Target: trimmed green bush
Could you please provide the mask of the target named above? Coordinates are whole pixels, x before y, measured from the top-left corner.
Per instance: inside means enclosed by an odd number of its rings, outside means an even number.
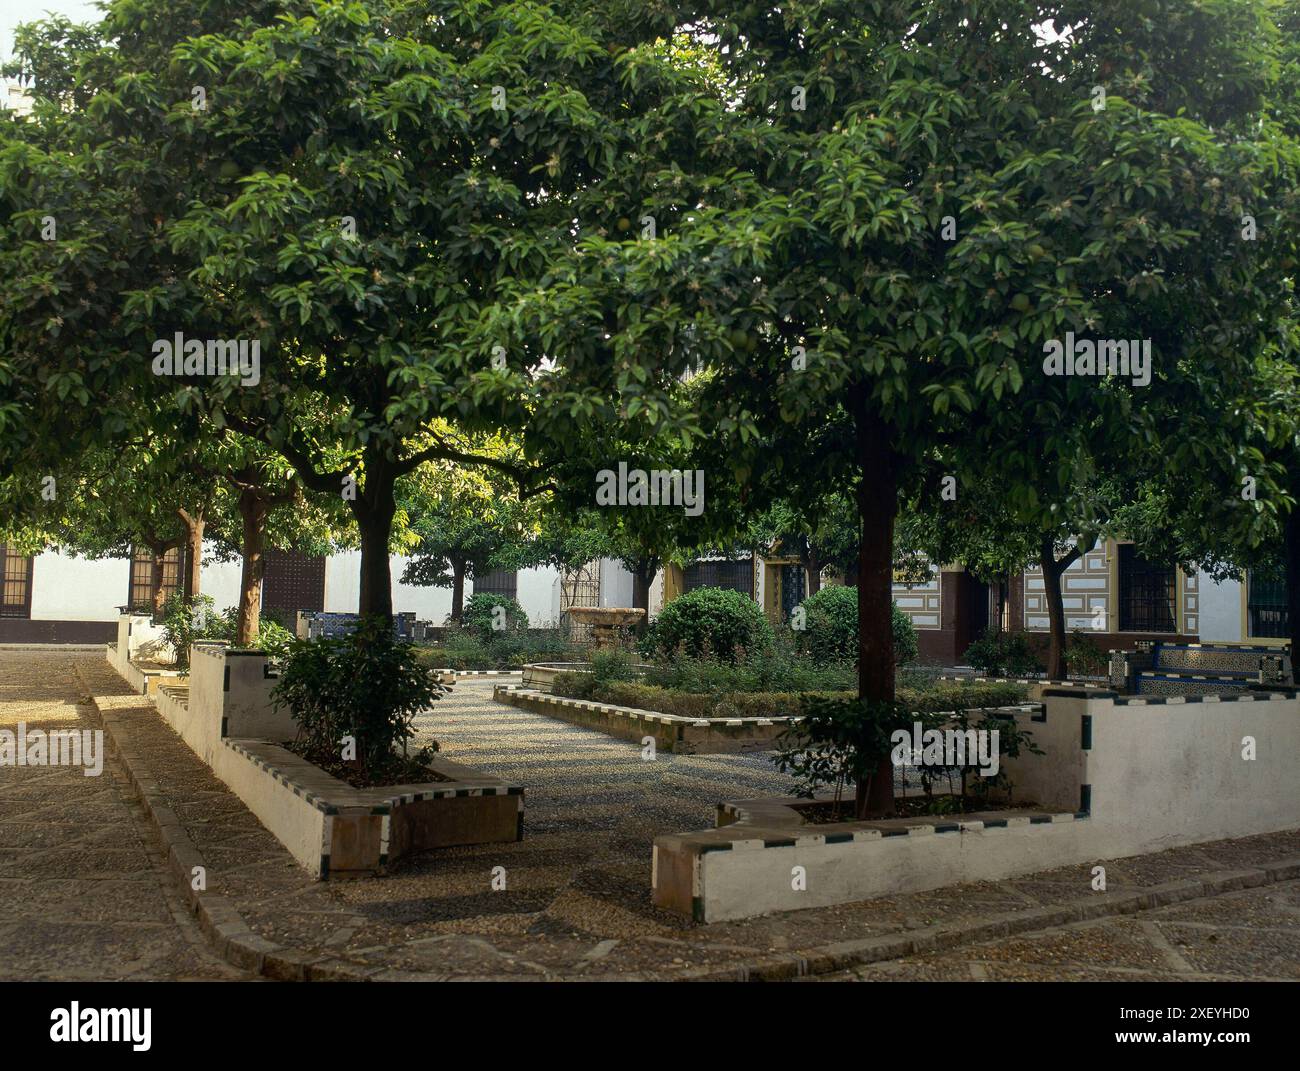
[[[856,700],[854,690],[788,691],[783,690],[686,692],[642,682],[622,680],[600,681],[590,672],[565,672],[557,675],[552,685],[552,694],[568,698],[591,700],[686,717],[766,717],[798,714],[803,698],[811,696],[842,701]],[[1010,705],[1026,702],[1026,688],[1016,684],[968,683],[956,682],[925,689],[898,688],[897,701],[911,714],[967,708]]]
[[[411,762],[428,761],[424,750],[412,760],[405,758],[409,740],[414,736],[413,719],[447,691],[415,654],[413,647],[394,638],[391,622],[380,616],[363,617],[352,632],[340,637],[295,642],[271,698],[277,708],[287,706],[299,728],[299,738],[309,759],[329,768],[338,762],[344,736],[355,739],[357,764],[364,777],[378,784],[391,772],[406,770]]]
[[[773,631],[761,609],[751,598],[739,592],[720,588],[702,587],[683,594],[666,605],[646,634],[641,649],[646,657],[660,659],[683,655],[699,658],[709,656],[731,663],[768,650],[773,645]]]
[[[991,676],[1025,676],[1040,673],[1043,667],[1034,653],[1026,635],[1022,632],[1009,633],[989,631],[969,646],[964,657],[971,666]]]
[[[858,588],[837,585],[823,588],[806,599],[802,605],[805,612],[805,628],[795,631],[797,649],[819,663],[841,660],[857,661],[858,653]],[[893,640],[895,663],[901,665],[915,660],[919,651],[917,636],[909,617],[895,605],[891,604]]]
[[[510,632],[517,632],[527,629],[529,621],[526,613],[517,601],[507,596],[493,593],[475,593],[463,606],[461,627],[486,642]]]

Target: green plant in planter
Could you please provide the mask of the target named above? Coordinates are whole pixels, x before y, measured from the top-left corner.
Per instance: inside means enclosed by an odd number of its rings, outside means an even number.
[[[858,591],[856,587],[837,585],[824,588],[807,598],[802,604],[804,611],[804,628],[792,630],[797,650],[819,664],[843,660],[856,661],[858,654]],[[919,652],[917,635],[909,617],[893,603],[892,608],[892,631],[895,664],[899,665],[914,661]]]
[[[696,658],[714,657],[724,662],[732,663],[766,651],[772,647],[774,638],[770,623],[754,600],[738,591],[701,586],[667,603],[643,639],[640,650],[648,658],[664,659],[683,654]]]
[[[970,645],[964,655],[967,662],[973,667],[990,676],[1010,676],[1019,677],[1033,675],[1042,672],[1042,665],[1023,632],[1010,633],[989,631]]]
[[[1105,674],[1109,664],[1108,657],[1082,631],[1076,630],[1071,634],[1071,640],[1064,654],[1065,661],[1071,676],[1096,676]]]
[[[529,622],[527,614],[515,599],[495,593],[482,593],[473,595],[465,604],[462,615],[462,627],[485,642],[527,629]]]
[[[812,797],[821,788],[834,787],[836,810],[847,784],[856,784],[854,816],[859,819],[867,818],[866,804],[875,772],[892,752],[891,734],[898,729],[910,729],[914,717],[902,703],[806,696],[802,700],[801,720],[778,737],[772,760],[781,771],[796,778],[798,796]]]
[[[412,764],[423,765],[436,744],[409,757],[407,744],[414,734],[413,718],[447,692],[409,644],[395,639],[390,622],[379,615],[362,618],[351,633],[338,638],[323,638],[313,642],[295,641],[272,697],[277,709],[287,705],[299,727],[299,739],[308,758],[328,767],[338,761],[345,736],[356,741],[356,761],[363,775],[375,784],[393,771],[401,772]]]
[[[175,665],[177,669],[188,669],[190,661],[190,648],[195,641],[209,639],[213,640],[230,639],[233,634],[233,624],[227,616],[216,612],[214,600],[210,596],[200,595],[195,597],[190,605],[186,604],[181,592],[175,591],[167,598],[161,623],[164,641],[175,650]]]

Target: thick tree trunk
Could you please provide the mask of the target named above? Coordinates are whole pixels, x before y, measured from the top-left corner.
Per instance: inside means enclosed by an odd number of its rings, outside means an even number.
[[[1081,551],[1078,545],[1064,558],[1059,561],[1055,558],[1053,539],[1045,535],[1040,550],[1040,566],[1043,572],[1045,593],[1049,620],[1049,650],[1046,671],[1049,680],[1064,680],[1068,676],[1065,656],[1066,633],[1063,600],[1060,582],[1061,576],[1080,555]]]
[[[265,571],[264,555],[266,523],[269,510],[265,496],[246,489],[239,494],[238,506],[242,522],[242,560],[241,588],[235,645],[244,648],[255,647],[260,631],[261,590]]]
[[[192,606],[195,599],[201,592],[201,573],[203,549],[203,541],[206,521],[201,511],[192,514],[183,509],[177,511],[185,530],[184,545],[183,580],[182,584],[183,598],[186,606]]]
[[[1284,528],[1286,581],[1290,644],[1293,668],[1300,663],[1300,503],[1289,514]]]
[[[859,632],[858,697],[867,702],[892,702],[895,698],[895,668],[892,629],[892,592],[894,523],[897,508],[896,459],[890,442],[888,426],[872,411],[864,390],[856,389],[854,401],[859,477],[857,500],[861,532],[857,572]],[[892,761],[886,755],[868,785],[859,783],[856,792],[857,816],[894,814]]]
[[[396,508],[394,489],[396,475],[382,458],[367,456],[364,492],[351,505],[360,530],[361,552],[359,611],[362,616],[372,615],[392,619],[392,589],[389,550],[391,531]]]
[[[450,617],[453,622],[461,623],[463,615],[465,576],[467,565],[464,560],[451,559],[453,574],[451,613]]]

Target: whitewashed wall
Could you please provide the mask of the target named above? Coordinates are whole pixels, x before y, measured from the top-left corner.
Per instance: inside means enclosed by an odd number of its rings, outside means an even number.
[[[1200,572],[1198,579],[1199,638],[1204,642],[1238,642],[1247,639],[1242,635],[1241,604],[1241,582],[1236,580],[1225,581],[1217,584],[1206,574]]]
[[[130,563],[124,559],[88,559],[65,554],[57,551],[49,551],[36,556],[33,566],[32,601],[32,620],[82,621],[115,621],[119,615],[118,608],[126,603],[129,597]]]

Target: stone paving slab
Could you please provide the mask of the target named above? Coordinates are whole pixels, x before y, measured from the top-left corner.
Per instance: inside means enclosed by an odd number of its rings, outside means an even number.
[[[163,865],[151,820],[128,787],[124,770],[108,755],[101,776],[87,778],[80,767],[0,767],[0,899],[12,909],[0,924],[0,977],[6,980],[71,979],[229,979],[247,976],[217,957],[187,914]],[[14,729],[22,721],[31,729],[98,729],[99,721],[90,700],[91,692],[125,688],[104,664],[101,647],[93,652],[22,650],[0,650],[0,728]]]
[[[523,783],[529,789],[523,842],[441,850],[412,857],[383,878],[335,883],[314,882],[140,697],[127,697],[88,660],[79,664],[87,695],[112,694],[104,716],[124,745],[133,778],[174,843],[171,864],[199,858],[209,874],[205,928],[222,954],[271,977],[598,979],[792,978],[812,973],[849,980],[915,977],[1294,977],[1285,966],[1297,920],[1296,879],[1300,878],[1300,830],[1106,862],[1110,891],[1092,893],[1090,865],[996,882],[705,926],[659,911],[650,902],[650,846],[657,833],[710,828],[719,799],[786,794],[791,785],[762,755],[661,755],[644,763],[637,745],[493,703],[490,683],[464,682],[417,721],[420,737],[438,739],[447,757]],[[1261,936],[1235,943],[1201,934],[1239,925],[1244,911],[1257,911]],[[67,878],[48,874],[52,899],[71,895]],[[507,888],[493,893],[489,884],[493,866],[506,867]],[[32,817],[22,816],[16,836],[31,837]],[[32,880],[0,865],[0,879]],[[156,957],[149,970],[173,969]]]

